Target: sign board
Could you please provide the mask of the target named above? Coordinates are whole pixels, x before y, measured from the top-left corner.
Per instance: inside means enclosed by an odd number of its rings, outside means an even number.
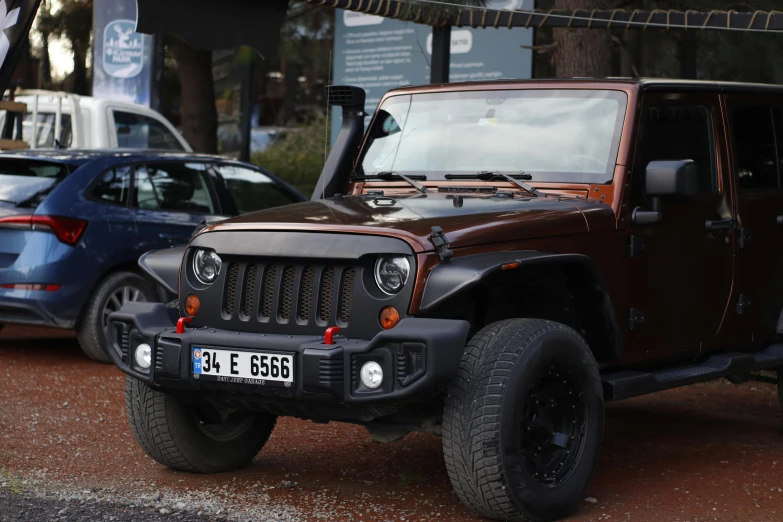
[[[140,104],[149,106],[151,101],[153,37],[136,32],[136,0],[94,0],[94,41],[93,96]]]
[[[432,57],[432,27],[346,10],[336,10],[332,85],[356,85],[367,90],[366,112],[372,113],[386,91],[399,86],[428,84],[430,79],[430,65]],[[475,29],[453,27],[452,31],[451,54],[449,77],[450,82],[479,81],[502,79],[526,79],[532,77],[532,51],[521,46],[533,46],[533,29]],[[488,8],[533,10],[533,0],[491,0]],[[336,139],[340,123],[339,108],[332,113],[332,140]]]

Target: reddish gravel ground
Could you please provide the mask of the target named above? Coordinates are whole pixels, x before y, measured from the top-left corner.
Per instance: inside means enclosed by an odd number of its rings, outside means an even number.
[[[79,490],[128,494],[156,492],[179,494],[216,491],[223,497],[266,494],[266,502],[295,509],[304,519],[363,520],[475,520],[453,495],[444,467],[439,437],[416,434],[391,444],[376,444],[362,428],[343,424],[322,425],[291,419],[281,419],[268,445],[248,468],[232,473],[207,476],[173,472],[145,457],[130,433],[124,410],[124,376],[114,367],[90,362],[83,357],[72,335],[54,330],[8,327],[0,334],[0,472]],[[733,385],[718,381],[608,405],[604,447],[597,473],[586,495],[596,502],[586,501],[571,520],[783,521],[783,423],[774,386],[758,384]]]

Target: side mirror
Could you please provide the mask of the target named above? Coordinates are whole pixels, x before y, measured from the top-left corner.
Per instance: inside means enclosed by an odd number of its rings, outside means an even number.
[[[687,197],[697,194],[699,189],[698,168],[695,162],[691,160],[676,160],[672,161],[652,161],[646,166],[645,185],[646,196],[668,198]]]
[[[688,197],[697,194],[699,189],[698,168],[694,160],[668,160],[666,161],[652,161],[646,166],[645,183],[645,192],[652,200],[652,210],[643,210],[638,207],[632,211],[632,222],[639,225],[648,225],[662,222],[661,203],[661,198],[668,198],[672,199]]]

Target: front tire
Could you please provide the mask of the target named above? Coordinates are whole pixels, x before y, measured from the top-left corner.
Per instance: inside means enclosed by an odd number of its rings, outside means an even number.
[[[198,407],[151,388],[146,384],[131,377],[126,378],[126,409],[132,432],[146,454],[164,466],[178,470],[203,473],[214,473],[234,470],[244,466],[255,457],[270,437],[277,418],[269,414],[250,412],[235,412],[222,421],[208,421],[209,413],[200,411]]]
[[[117,311],[128,301],[157,301],[157,295],[153,286],[141,276],[132,272],[121,271],[110,274],[99,283],[88,301],[84,314],[77,329],[77,338],[80,346],[87,357],[96,361],[106,363],[111,362],[107,349],[106,332],[109,314]]]
[[[444,459],[453,488],[465,505],[484,516],[499,520],[524,521],[552,520],[566,516],[577,508],[593,474],[600,450],[604,418],[602,387],[597,365],[586,343],[573,329],[561,324],[539,319],[512,319],[491,324],[477,333],[466,346],[458,372],[449,388],[444,408],[443,429]]]

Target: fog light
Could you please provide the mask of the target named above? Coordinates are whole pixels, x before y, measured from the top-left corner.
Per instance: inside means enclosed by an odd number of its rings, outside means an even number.
[[[151,365],[151,346],[145,343],[142,343],[137,346],[135,350],[135,361],[138,367],[145,369],[149,369]]]
[[[379,387],[383,380],[383,372],[381,367],[377,362],[371,361],[364,364],[361,369],[360,374],[361,381],[367,388],[374,389]]]

